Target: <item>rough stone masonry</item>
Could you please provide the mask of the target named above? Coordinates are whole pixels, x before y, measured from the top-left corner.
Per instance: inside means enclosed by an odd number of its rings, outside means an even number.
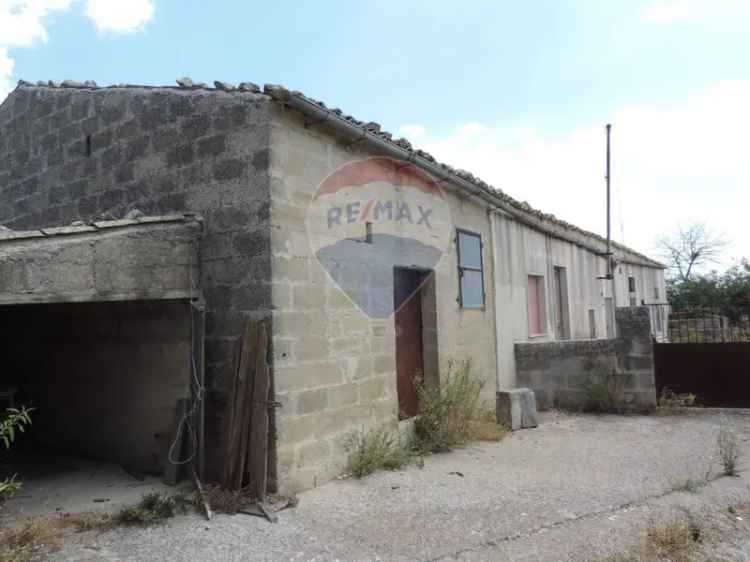
[[[183,88],[117,87],[96,89],[94,84],[69,83],[64,86],[21,84],[0,107],[0,224],[10,228],[24,230],[121,217],[134,208],[150,216],[189,211],[203,216],[203,234],[200,247],[202,285],[206,302],[207,462],[208,476],[221,467],[216,464],[222,444],[221,427],[226,384],[232,361],[233,345],[245,318],[268,316],[271,310],[269,231],[269,137],[268,99],[247,85],[241,93]]]

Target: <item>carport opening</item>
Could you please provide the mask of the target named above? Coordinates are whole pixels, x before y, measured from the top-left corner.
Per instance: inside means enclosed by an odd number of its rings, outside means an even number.
[[[29,459],[42,455],[48,467],[50,455],[68,459],[72,457],[114,463],[130,474],[163,475],[168,465],[168,453],[175,437],[178,400],[190,398],[192,341],[191,304],[186,300],[145,301],[17,305],[0,307],[2,317],[0,386],[16,405],[33,407],[31,427],[0,460],[0,479],[7,473],[19,472],[22,478],[28,478]]]

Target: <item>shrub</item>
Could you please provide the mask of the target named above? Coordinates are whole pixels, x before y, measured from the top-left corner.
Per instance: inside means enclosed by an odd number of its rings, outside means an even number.
[[[471,378],[470,373],[470,363],[466,361],[455,362],[449,360],[447,373],[442,379],[438,388],[429,388],[423,384],[418,387],[421,410],[414,426],[415,438],[414,447],[419,451],[425,453],[443,452],[462,445],[474,439],[500,440],[506,432],[495,420],[495,412],[483,406],[480,397],[484,382]]]
[[[18,475],[14,475],[1,481],[0,482],[0,500],[6,499],[11,497],[19,491],[21,487],[21,483],[16,479]]]
[[[413,460],[413,454],[408,446],[403,443],[399,437],[384,429],[376,429],[366,433],[360,432],[351,435],[346,444],[346,448],[349,452],[348,471],[357,478],[361,478],[381,469],[396,470],[407,464]]]
[[[23,407],[19,409],[13,408],[8,408],[0,419],[0,440],[7,450],[11,445],[15,440],[18,432],[23,433],[27,426],[31,424],[30,409]],[[0,481],[0,502],[8,498],[15,494],[21,488],[21,483],[16,480],[17,474]]]
[[[157,493],[150,493],[143,496],[140,502],[134,505],[123,508],[118,514],[116,518],[119,523],[129,525],[149,525],[162,522],[167,519],[175,516],[180,508],[181,501],[181,497]]]
[[[28,425],[31,425],[31,421],[30,412],[33,410],[23,407],[19,409],[15,408],[8,408],[0,420],[0,439],[3,443],[6,449],[9,449],[11,445],[14,441],[16,436],[16,431],[23,433]]]
[[[730,426],[726,417],[722,416],[720,423],[720,427],[717,439],[718,451],[724,474],[728,476],[733,476],[737,474],[737,463],[740,454],[739,445],[739,439],[737,434]]]

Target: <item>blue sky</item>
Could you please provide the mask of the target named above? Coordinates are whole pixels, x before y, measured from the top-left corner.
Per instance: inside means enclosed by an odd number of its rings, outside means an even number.
[[[282,83],[406,136],[443,160],[472,171],[516,197],[597,232],[603,232],[603,124],[613,122],[615,228],[617,237],[644,251],[652,251],[654,237],[680,223],[703,221],[732,240],[725,262],[750,254],[750,237],[743,223],[750,204],[750,160],[744,131],[750,129],[750,3],[743,0],[708,1],[695,0],[480,2],[411,1],[262,3],[224,0],[0,0],[0,99],[17,79],[92,79],[101,84],[122,83],[168,84],[185,74],[199,81],[226,80]]]

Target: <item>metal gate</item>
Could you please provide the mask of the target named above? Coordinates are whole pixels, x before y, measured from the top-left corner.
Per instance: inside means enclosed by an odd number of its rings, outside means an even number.
[[[654,356],[655,381],[659,397],[667,389],[677,393],[691,393],[696,395],[698,405],[714,407],[737,407],[750,408],[750,316],[748,307],[705,306],[677,307],[661,304],[650,305]]]

